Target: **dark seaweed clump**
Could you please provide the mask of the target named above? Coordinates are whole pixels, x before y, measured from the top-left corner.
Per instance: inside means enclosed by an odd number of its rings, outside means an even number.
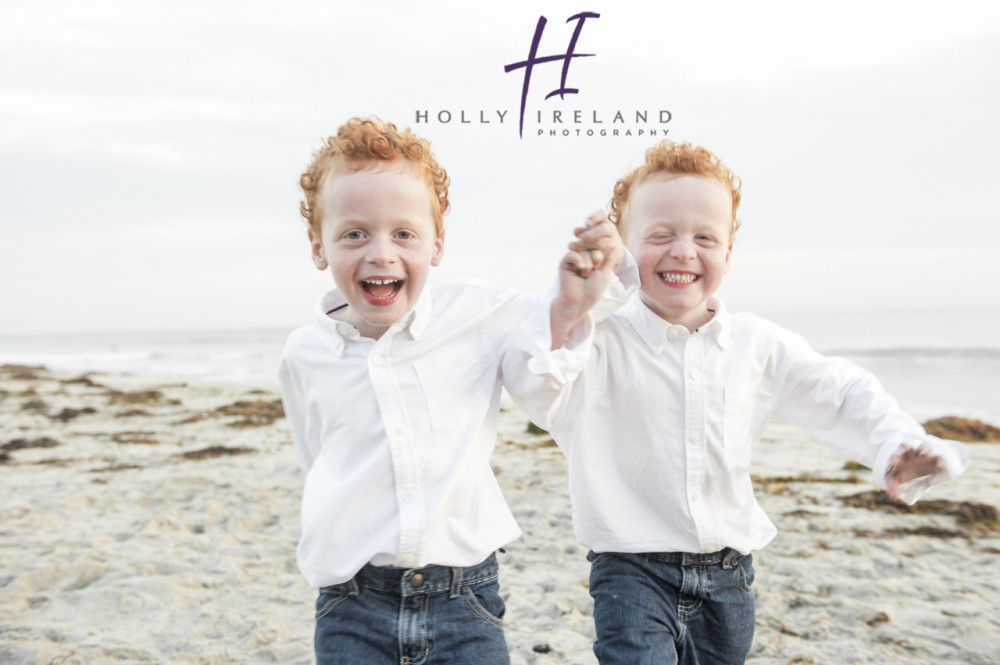
[[[1000,428],[976,420],[952,416],[946,416],[941,418],[928,421],[923,424],[924,429],[930,434],[942,438],[955,440],[969,443],[984,442],[1000,442]]]
[[[997,509],[987,504],[965,501],[954,501],[941,499],[920,501],[912,506],[893,500],[883,491],[869,491],[842,497],[841,501],[845,506],[901,514],[947,515],[955,517],[959,525],[976,530],[993,531],[1000,531],[1000,522]],[[934,533],[937,527],[928,526],[911,530],[917,535],[943,535]]]

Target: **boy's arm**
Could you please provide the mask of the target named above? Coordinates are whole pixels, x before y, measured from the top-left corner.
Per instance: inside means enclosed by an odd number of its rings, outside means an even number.
[[[311,446],[306,433],[306,414],[307,410],[306,401],[287,359],[283,359],[279,371],[279,381],[284,413],[304,473],[308,473],[319,452],[319,441],[314,441]]]
[[[575,231],[577,239],[569,245],[569,251],[560,264],[556,294],[542,299],[514,337],[503,361],[503,383],[513,400],[537,425],[550,430],[563,414],[575,412],[583,392],[574,390],[576,380],[592,353],[593,323],[604,319],[626,302],[631,293],[626,287],[639,284],[634,262],[626,256],[616,229],[602,213],[594,213],[586,224]]]
[[[874,482],[895,498],[912,505],[928,487],[960,475],[968,467],[968,455],[961,444],[928,435],[916,420],[906,413],[869,372],[841,358],[821,356],[800,339],[800,345],[791,352],[794,358],[774,416],[792,419],[813,436],[872,469]]]
[[[553,300],[550,309],[550,321],[551,349],[555,350],[565,345],[575,327],[584,320],[597,302],[601,300],[607,288],[622,265],[625,254],[623,245],[616,227],[608,219],[606,213],[600,211],[592,214],[584,226],[575,230],[576,240],[569,245],[568,251],[560,263],[558,274],[558,293]],[[624,304],[624,290],[621,295],[613,305]]]

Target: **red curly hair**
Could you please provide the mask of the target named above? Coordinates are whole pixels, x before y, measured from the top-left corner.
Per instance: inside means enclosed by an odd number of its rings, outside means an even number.
[[[616,224],[623,239],[627,241],[627,231],[626,214],[630,193],[633,187],[655,174],[693,175],[715,178],[730,192],[732,201],[732,226],[730,234],[730,243],[741,225],[736,215],[741,199],[741,180],[715,155],[708,149],[688,143],[678,143],[668,140],[664,140],[645,151],[645,163],[634,169],[616,182],[610,205],[609,219]]]
[[[443,217],[449,210],[448,192],[449,180],[447,173],[438,163],[431,151],[429,142],[416,136],[408,128],[400,132],[394,124],[385,122],[378,118],[360,118],[354,117],[339,127],[336,135],[325,139],[321,147],[314,152],[311,163],[298,180],[305,197],[300,203],[300,212],[310,230],[319,236],[322,217],[320,190],[330,173],[347,168],[347,172],[355,172],[378,165],[378,162],[395,162],[404,161],[412,165],[422,176],[428,188],[437,237],[444,237]]]

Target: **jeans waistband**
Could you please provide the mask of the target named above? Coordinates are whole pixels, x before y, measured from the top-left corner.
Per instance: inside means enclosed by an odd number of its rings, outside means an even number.
[[[349,581],[328,588],[340,588],[355,596],[363,589],[406,595],[426,594],[448,590],[453,598],[461,595],[464,586],[498,577],[498,567],[495,552],[482,562],[473,566],[465,567],[451,567],[435,565],[408,569],[377,566],[367,564]]]
[[[685,566],[710,565],[720,564],[723,569],[732,568],[743,555],[737,550],[728,547],[716,552],[706,553],[668,552],[647,554],[650,559]]]
[[[745,557],[751,555],[742,555],[739,551],[728,547],[720,551],[707,553],[669,552],[630,553],[609,553],[614,556],[625,557],[640,557],[647,560],[683,566],[692,566],[721,564],[722,569],[731,569]],[[592,561],[599,554],[592,552],[587,558]]]

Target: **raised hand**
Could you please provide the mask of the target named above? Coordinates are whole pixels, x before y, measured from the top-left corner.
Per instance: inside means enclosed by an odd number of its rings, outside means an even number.
[[[611,272],[616,271],[620,265],[624,254],[624,248],[616,226],[609,221],[605,211],[596,211],[587,218],[584,226],[578,227],[574,230],[575,240],[569,243],[568,249],[577,253],[587,252],[593,269],[601,268],[606,262],[610,262]]]
[[[612,276],[620,265],[624,255],[624,249],[616,228],[607,218],[605,212],[596,212],[589,217],[585,225],[574,230],[576,240],[571,242],[567,253],[560,262],[559,277],[559,294],[551,305],[552,349],[559,348],[575,325],[583,319],[594,304],[599,300]]]

